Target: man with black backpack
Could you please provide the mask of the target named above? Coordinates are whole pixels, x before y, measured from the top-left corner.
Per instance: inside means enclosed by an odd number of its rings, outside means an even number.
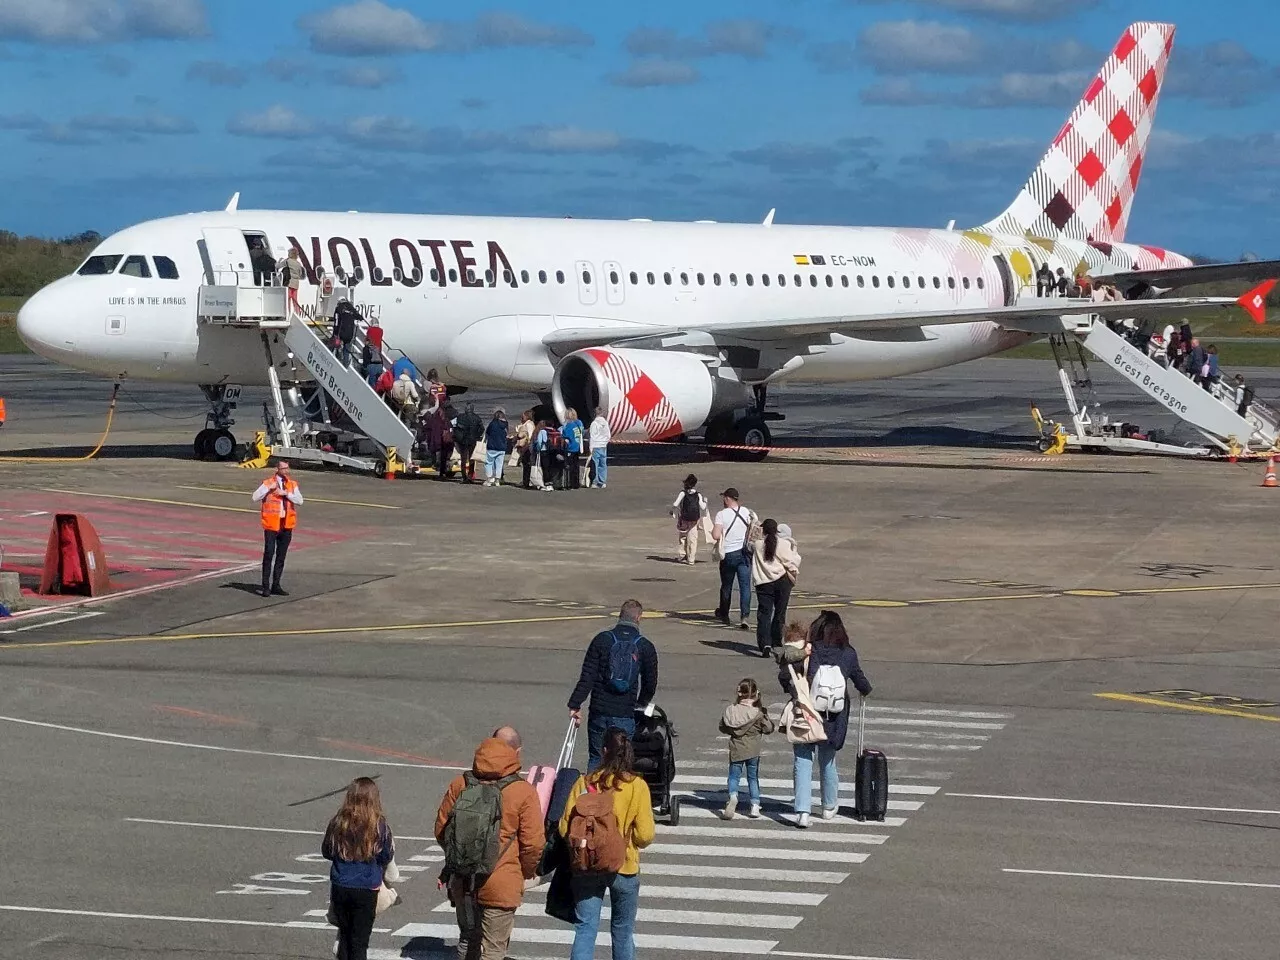
[[[707,500],[697,492],[697,477],[691,474],[685,478],[681,492],[672,504],[671,515],[675,518],[678,541],[678,559],[682,562],[691,565],[695,564],[698,545],[698,537],[702,523],[703,517],[707,515]]]
[[[600,765],[606,730],[619,728],[630,737],[635,734],[635,710],[651,703],[658,683],[658,656],[655,646],[639,632],[643,609],[639,601],[630,598],[622,605],[617,625],[613,629],[596,634],[585,655],[579,679],[568,701],[569,714],[580,724],[582,704],[590,697],[588,716],[588,774]]]
[[[456,778],[450,785],[438,811],[434,833],[446,857],[441,879],[447,886],[451,904],[455,907],[460,932],[458,960],[503,960],[512,935],[516,913],[523,900],[524,881],[533,878],[545,845],[543,814],[535,789],[520,776],[521,737],[513,727],[503,726],[477,747],[471,770]]]

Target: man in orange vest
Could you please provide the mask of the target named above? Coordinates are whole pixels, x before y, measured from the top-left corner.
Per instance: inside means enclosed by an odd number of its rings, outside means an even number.
[[[265,480],[252,495],[253,501],[261,503],[261,521],[264,533],[264,548],[262,562],[261,596],[287,596],[280,583],[287,553],[297,521],[297,507],[304,502],[298,484],[290,479],[289,464],[282,460],[277,466],[275,474]]]

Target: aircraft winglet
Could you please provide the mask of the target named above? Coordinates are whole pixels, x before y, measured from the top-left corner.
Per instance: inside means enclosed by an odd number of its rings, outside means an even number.
[[[1277,283],[1277,279],[1268,279],[1239,297],[1237,302],[1251,317],[1258,324],[1264,324],[1266,319],[1266,299]]]

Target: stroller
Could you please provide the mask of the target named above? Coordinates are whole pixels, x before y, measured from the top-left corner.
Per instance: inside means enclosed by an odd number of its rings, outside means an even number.
[[[655,705],[652,717],[638,711],[635,715],[636,730],[632,741],[636,772],[641,775],[649,787],[655,811],[660,816],[668,817],[671,826],[678,826],[680,818],[680,800],[672,795],[671,787],[676,771],[674,745],[678,737],[663,710]]]

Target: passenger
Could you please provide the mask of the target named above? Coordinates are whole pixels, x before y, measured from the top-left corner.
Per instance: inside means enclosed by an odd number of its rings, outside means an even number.
[[[1236,411],[1239,416],[1246,417],[1253,400],[1254,394],[1252,387],[1247,384],[1242,374],[1237,374],[1235,378],[1235,393]]]
[[[616,727],[630,736],[634,734],[636,711],[652,702],[658,684],[658,655],[654,644],[642,635],[640,630],[643,608],[639,601],[632,599],[623,604],[615,627],[597,634],[592,640],[585,654],[578,681],[568,701],[569,714],[575,723],[581,725],[581,707],[590,698],[587,727],[588,739],[588,771],[595,770],[601,761],[605,732],[610,727]]]
[[[474,411],[474,404],[468,402],[463,413],[458,416],[456,426],[453,431],[455,443],[461,459],[462,481],[470,485],[475,482],[475,464],[473,454],[478,443],[485,437],[486,425]]]
[[[1065,272],[1064,268],[1059,267],[1056,272],[1055,289],[1056,295],[1060,297],[1066,297],[1071,283]]]
[[[1206,391],[1213,393],[1214,389],[1221,379],[1218,356],[1218,350],[1215,344],[1210,344],[1207,350],[1207,357],[1202,380],[1202,385]]]
[[[451,463],[454,450],[454,437],[452,425],[453,407],[447,405],[435,407],[435,411],[427,416],[428,431],[430,436],[430,442],[436,458],[437,480],[449,480],[452,473]]]
[[[503,960],[511,939],[516,915],[523,899],[525,881],[533,879],[545,845],[543,814],[535,789],[520,776],[522,739],[515,728],[504,725],[476,748],[471,770],[453,779],[437,812],[434,834],[446,857],[445,874],[449,899],[454,907],[459,928],[458,960]],[[479,850],[482,863],[467,862]],[[466,810],[466,816],[454,816],[457,810]]]
[[[522,466],[522,487],[530,490],[531,474],[533,463],[532,445],[536,430],[532,410],[524,410],[516,430],[516,441],[509,466],[518,463]]]
[[[249,255],[253,273],[253,285],[258,286],[268,286],[276,271],[276,261],[267,246],[265,237],[259,235],[247,237],[249,249]]]
[[[832,611],[823,611],[810,627],[809,638],[811,652],[804,662],[803,669],[814,703],[843,701],[843,710],[821,714],[826,741],[815,744],[793,744],[794,764],[793,768],[795,825],[803,830],[809,827],[812,800],[812,783],[815,754],[819,766],[823,820],[833,820],[839,810],[839,780],[835,756],[844,747],[851,708],[846,692],[851,681],[862,696],[868,696],[873,690],[861,668],[839,615]],[[784,691],[795,697],[791,666],[785,660],[778,678]]]
[[[606,488],[607,472],[607,448],[612,439],[610,426],[602,410],[597,408],[589,429],[592,467],[594,473],[593,488],[602,489]]]
[[[374,390],[377,395],[381,397],[386,404],[393,409],[397,409],[392,397],[392,393],[396,380],[392,371],[384,368],[373,385]]]
[[[504,460],[507,454],[508,431],[509,427],[503,408],[496,408],[490,422],[486,428],[484,438],[486,450],[485,471],[485,486],[501,486]]]
[[[553,468],[553,456],[550,446],[550,440],[547,421],[540,420],[536,425],[530,448],[530,456],[537,469],[535,476],[531,471],[531,478],[534,488],[544,491],[553,491],[550,481]]]
[[[725,709],[719,727],[720,731],[729,736],[729,763],[726,806],[718,812],[722,819],[733,820],[737,809],[739,785],[744,771],[746,775],[750,807],[747,816],[753,819],[760,817],[761,797],[758,773],[763,736],[773,733],[776,728],[762,702],[758,687],[754,679],[746,678],[739,682],[734,703]]]
[[[769,517],[761,526],[762,537],[754,545],[751,555],[752,582],[755,588],[758,605],[757,614],[757,643],[761,656],[768,657],[783,642],[783,632],[790,596],[797,579],[801,558],[791,538],[782,536],[777,521]]]
[[[288,303],[294,313],[300,313],[301,309],[298,300],[298,292],[304,272],[300,259],[300,250],[295,246],[290,251],[287,257],[279,261],[276,266],[281,276],[281,283],[287,287]]]
[[[328,824],[321,846],[321,855],[330,862],[330,908],[338,929],[337,956],[340,960],[366,960],[378,899],[378,888],[384,883],[384,871],[394,858],[394,839],[384,815],[377,783],[371,778],[359,777],[350,784],[340,808]]]
[[[1180,332],[1175,330],[1170,336],[1167,342],[1166,352],[1167,356],[1167,366],[1171,369],[1179,369],[1183,355],[1181,336]]]
[[[1201,345],[1199,339],[1192,337],[1191,346],[1188,352],[1185,373],[1197,384],[1202,383],[1204,375],[1207,371],[1207,352]]]
[[[681,491],[674,500],[669,513],[676,520],[676,531],[678,540],[677,559],[681,562],[691,565],[695,565],[698,546],[698,540],[703,520],[708,514],[707,500],[697,490],[697,477],[691,474],[686,477]]]
[[[264,545],[261,567],[261,596],[289,596],[280,584],[288,550],[297,521],[297,509],[304,501],[298,484],[290,478],[290,469],[288,461],[279,461],[275,474],[263,481],[252,495],[253,502],[261,503],[261,523],[264,533]]]
[[[609,893],[611,909],[610,935],[613,960],[635,960],[634,930],[640,890],[640,851],[651,844],[655,835],[652,802],[647,782],[635,774],[633,749],[629,735],[619,728],[609,729],[599,769],[575,781],[559,824],[559,833],[572,844],[582,822],[620,833],[607,837],[603,846],[610,847],[609,840],[625,848],[618,871],[606,873],[575,871],[571,878],[576,917],[575,936],[569,960],[593,960],[605,893]],[[612,799],[611,806],[593,799],[601,794]]]
[[[437,370],[433,368],[427,372],[426,393],[427,413],[432,413],[438,407],[446,403],[448,395],[447,387],[441,381]]]
[[[561,430],[565,440],[565,468],[568,473],[566,486],[571,489],[581,489],[580,466],[583,446],[585,427],[574,408],[570,407],[565,410],[566,418]]]
[[[391,390],[391,397],[400,415],[401,420],[407,425],[412,425],[416,418],[419,399],[419,392],[408,371],[401,371]]]
[[[339,358],[345,367],[350,367],[351,345],[356,333],[359,314],[346,298],[340,300],[335,310],[332,334],[332,344],[335,355]]]
[[[1037,294],[1038,297],[1044,297],[1051,296],[1054,288],[1054,278],[1052,269],[1046,261],[1040,264],[1035,274]]]
[[[1104,302],[1108,299],[1107,294],[1107,288],[1104,281],[1098,281],[1091,286],[1085,293],[1093,302]]]
[[[733,585],[736,578],[739,594],[740,630],[750,629],[751,591],[751,560],[746,554],[746,546],[755,515],[740,503],[738,489],[731,487],[722,492],[723,509],[714,516],[712,537],[719,547],[720,562],[719,567],[721,585],[718,605],[714,615],[725,627],[730,625],[729,614]]]

